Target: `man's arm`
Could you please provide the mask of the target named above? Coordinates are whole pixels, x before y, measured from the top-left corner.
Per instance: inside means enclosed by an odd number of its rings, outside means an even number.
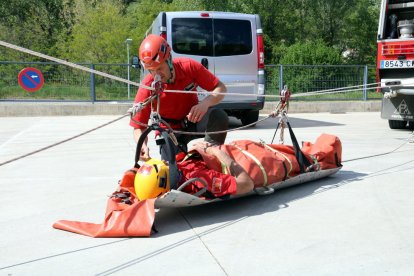
[[[227,91],[227,89],[225,85],[220,80],[219,82],[216,86],[211,92],[212,92],[212,94],[208,96],[201,101],[201,103],[205,103],[209,107],[213,106],[221,102],[225,95],[224,95]]]
[[[206,113],[209,108],[210,107],[215,105],[221,102],[225,95],[224,95],[227,91],[227,89],[225,85],[220,81],[219,82],[211,92],[212,92],[212,94],[203,99],[200,103],[192,107],[188,115],[188,120],[195,123],[200,121]]]

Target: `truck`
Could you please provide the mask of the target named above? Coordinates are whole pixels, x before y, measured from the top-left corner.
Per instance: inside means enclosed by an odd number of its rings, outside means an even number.
[[[380,92],[383,93],[381,112],[381,118],[388,120],[390,129],[397,129],[414,128],[414,24],[414,1],[400,0],[382,0],[380,10],[379,25],[377,39],[377,64],[376,68],[377,80]]]

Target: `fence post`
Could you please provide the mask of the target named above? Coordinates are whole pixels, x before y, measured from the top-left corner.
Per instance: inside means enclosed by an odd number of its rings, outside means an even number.
[[[90,77],[90,98],[92,103],[94,103],[96,100],[95,82],[95,75],[92,71]],[[94,63],[93,65],[92,63],[90,67],[93,71],[95,68]]]
[[[279,65],[279,94],[283,89],[283,65]]]
[[[368,67],[366,64],[364,67],[363,87],[363,100],[366,101],[367,99],[367,90],[368,74]]]

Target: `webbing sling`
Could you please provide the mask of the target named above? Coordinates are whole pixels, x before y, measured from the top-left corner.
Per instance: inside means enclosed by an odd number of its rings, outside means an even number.
[[[298,143],[295,135],[293,131],[289,122],[286,122],[288,127],[291,138],[292,143],[294,148],[296,158],[299,164],[300,169],[301,173],[304,173],[305,172],[304,168],[307,168],[311,166],[311,164],[304,154],[301,150]]]
[[[174,146],[166,130],[157,125],[150,125],[141,135],[139,139],[137,144],[135,158],[135,162],[134,167],[139,169],[140,165],[138,163],[142,146],[146,138],[151,131],[155,130],[159,131],[167,146],[169,154],[168,156],[170,160],[168,160],[169,171],[170,187],[172,189],[176,189],[178,184],[179,178],[179,173],[176,162]]]

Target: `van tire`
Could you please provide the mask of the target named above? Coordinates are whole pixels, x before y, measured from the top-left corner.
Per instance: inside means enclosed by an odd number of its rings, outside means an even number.
[[[240,118],[243,126],[244,126],[257,122],[259,117],[259,110],[251,110],[244,112]],[[254,124],[253,126],[255,126]]]
[[[407,124],[407,122],[405,121],[392,120],[388,120],[390,129],[405,129]]]

